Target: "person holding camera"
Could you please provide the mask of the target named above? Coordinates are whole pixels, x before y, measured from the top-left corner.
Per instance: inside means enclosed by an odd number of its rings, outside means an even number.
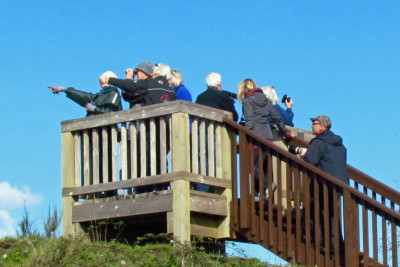
[[[60,92],[65,92],[67,97],[86,109],[87,113],[86,116],[90,116],[95,115],[102,114],[110,112],[122,110],[121,97],[117,88],[103,81],[105,77],[109,78],[112,77],[116,78],[117,77],[112,71],[107,71],[99,76],[101,91],[95,94],[74,89],[73,87],[52,86],[48,86],[54,94],[58,94]]]
[[[290,126],[294,126],[293,120],[294,116],[294,114],[292,110],[293,104],[293,100],[285,94],[281,101],[283,103],[286,105],[286,110],[285,110],[277,104],[279,98],[278,97],[275,88],[272,86],[267,85],[267,86],[262,87],[262,89],[267,98],[271,101],[274,106],[275,109],[279,114],[284,124]]]

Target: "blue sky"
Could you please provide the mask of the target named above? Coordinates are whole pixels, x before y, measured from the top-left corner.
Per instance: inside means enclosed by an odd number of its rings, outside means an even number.
[[[52,95],[46,85],[72,86],[78,89],[93,92],[99,91],[98,76],[106,70],[112,70],[120,77],[124,77],[124,70],[146,60],[165,63],[182,71],[185,81],[194,98],[205,89],[205,76],[212,71],[222,74],[223,90],[236,91],[237,83],[246,78],[253,78],[259,86],[274,85],[280,97],[287,94],[293,98],[296,128],[310,129],[311,124],[308,118],[322,114],[330,116],[333,124],[332,130],[343,137],[348,153],[348,163],[386,184],[400,190],[399,173],[400,126],[397,108],[400,80],[400,1],[254,1],[142,1],[14,1],[0,0],[0,73],[2,78],[0,104],[2,108],[0,138],[1,149],[0,158],[0,237],[15,232],[16,225],[22,216],[24,200],[32,218],[40,229],[49,207],[56,206],[61,209],[61,166],[60,121],[85,116],[85,110],[62,95]],[[236,107],[241,114],[241,105],[237,102]]]

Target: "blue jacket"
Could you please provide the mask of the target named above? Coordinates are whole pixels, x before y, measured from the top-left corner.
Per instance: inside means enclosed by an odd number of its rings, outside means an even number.
[[[291,108],[287,108],[286,111],[281,107],[277,104],[274,106],[276,111],[277,111],[280,116],[282,121],[285,125],[292,126],[292,127],[294,126],[293,121],[294,113],[293,113]]]
[[[191,94],[187,88],[186,88],[183,84],[178,87],[175,87],[176,99],[177,100],[184,100],[190,102],[192,102],[192,98]]]

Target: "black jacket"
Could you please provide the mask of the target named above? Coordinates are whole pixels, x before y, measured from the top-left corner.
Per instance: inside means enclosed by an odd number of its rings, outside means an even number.
[[[198,96],[195,103],[200,104],[219,109],[227,111],[232,113],[233,115],[233,120],[236,121],[238,120],[238,114],[235,109],[234,104],[234,100],[226,93],[219,91],[218,88],[214,87],[209,87],[209,88]]]
[[[175,90],[170,85],[169,87],[168,81],[162,76],[158,76],[154,78],[148,78],[135,81],[127,79],[123,80],[124,79],[110,78],[108,83],[120,88],[123,92],[123,99],[130,103],[130,109],[136,105],[144,106],[149,105],[172,101],[176,99]]]
[[[87,112],[87,116],[102,114],[110,112],[122,110],[121,97],[116,87],[108,86],[104,86],[102,92],[95,94],[78,90],[77,90],[72,87],[67,88],[65,92],[67,97],[69,98],[83,107],[88,103],[91,103],[96,106],[95,110],[92,112]]]
[[[349,181],[347,171],[347,166],[346,162],[347,158],[347,151],[342,142],[342,138],[339,136],[328,130],[328,131],[322,133],[310,141],[309,147],[304,157],[304,160],[320,168],[324,171],[334,176],[343,182],[348,183]]]

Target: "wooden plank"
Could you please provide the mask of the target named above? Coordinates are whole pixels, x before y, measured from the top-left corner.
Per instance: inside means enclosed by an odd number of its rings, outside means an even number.
[[[236,154],[232,155],[233,153],[232,147],[233,147],[231,136],[232,136],[228,129],[219,124],[217,128],[216,134],[217,138],[217,144],[219,144],[220,149],[216,149],[220,151],[218,156],[220,159],[220,170],[217,170],[217,177],[220,177],[230,184],[230,187],[226,187],[222,192],[222,196],[224,196],[226,200],[226,217],[222,219],[221,223],[219,224],[218,231],[218,238],[226,238],[230,237],[231,210],[232,196],[232,188],[231,190],[233,175],[232,164],[232,157],[237,155]],[[235,145],[236,147],[236,140],[234,140]],[[235,165],[236,167],[236,160]]]
[[[151,118],[150,121],[150,152],[150,173],[151,175],[155,175],[157,171],[156,171],[158,166],[157,165],[157,151],[156,132],[156,123],[154,118]]]
[[[146,128],[146,124],[144,120],[141,120],[140,123],[140,168],[141,172],[140,177],[146,177],[147,175],[147,153]]]
[[[240,167],[240,197],[241,199],[239,213],[239,227],[243,229],[248,229],[250,226],[250,210],[247,204],[250,198],[249,193],[250,188],[249,187],[249,181],[248,177],[249,173],[249,153],[248,144],[246,136],[243,132],[239,132],[239,137]]]
[[[375,211],[375,209],[373,209],[372,212],[372,235],[373,241],[372,239],[373,245],[373,258],[376,260],[378,260],[378,238],[377,219],[377,215]],[[376,194],[374,191],[372,194],[373,199],[377,200],[376,199]]]
[[[314,190],[314,200],[313,198],[314,206],[314,218],[312,218],[314,221],[314,226],[315,230],[314,234],[315,250],[316,251],[315,256],[315,261],[317,266],[321,266],[323,265],[322,258],[318,252],[320,251],[321,247],[321,237],[322,233],[321,232],[320,207],[319,202],[320,204],[320,195],[319,184],[317,178],[317,177],[313,172],[312,174],[312,178]]]
[[[400,231],[396,230],[396,221],[393,217],[391,220],[391,231],[392,235],[391,240],[391,245],[392,251],[391,249],[392,257],[392,266],[399,266],[398,263],[398,253],[399,245],[398,247],[399,242],[398,241],[398,236],[399,232]],[[390,205],[392,210],[395,210],[395,204],[392,200],[390,203]]]
[[[74,171],[75,183],[75,187],[79,187],[79,186],[83,185],[83,183],[81,175],[81,140],[79,132],[75,132],[73,133],[74,139]],[[64,171],[64,167],[62,170]]]
[[[100,182],[100,171],[99,144],[99,132],[97,128],[93,129],[92,130],[92,159],[93,165],[92,163],[93,180],[93,184],[99,184]]]
[[[117,128],[116,126],[112,126],[111,129],[111,164],[112,176],[112,180],[113,182],[118,181],[118,172],[117,155],[118,157],[117,146],[118,142],[117,139],[118,135],[117,132]]]
[[[217,187],[231,189],[231,182],[228,180],[211,177],[204,176],[183,171],[179,171],[171,173],[160,175],[146,177],[146,179],[133,179],[133,181],[117,181],[112,183],[99,185],[93,185],[85,186],[74,188],[75,187],[67,188],[63,188],[63,196],[77,196],[83,194],[88,194],[100,192],[104,191],[108,191],[121,188],[125,188],[148,185],[169,182],[181,179],[191,182],[198,183],[202,183],[208,185]]]
[[[282,180],[287,178],[282,175],[282,162],[279,154],[276,158],[277,162],[277,230],[280,234],[283,230],[283,219],[282,212],[283,208],[282,201]],[[282,235],[278,235],[277,242],[277,249],[278,253],[279,253],[283,252],[284,248],[283,244],[284,242],[283,237]]]
[[[362,223],[363,243],[364,261],[367,267],[369,263],[369,241],[368,234],[369,236],[368,217],[368,211],[365,205],[362,205]],[[365,186],[363,189],[365,195],[367,195],[367,189]]]
[[[301,247],[300,245],[302,242],[301,238],[302,234],[302,228],[300,204],[300,195],[301,187],[299,171],[299,167],[297,164],[293,164],[294,185],[295,191],[294,189],[294,193],[295,219],[295,225],[296,231],[295,229],[296,251],[296,257],[297,261],[301,264],[305,264],[305,256],[302,252],[301,254]]]
[[[334,246],[335,264],[335,266],[339,266],[341,257],[340,258],[342,252],[340,248],[340,238],[339,236],[341,232],[340,225],[339,221],[340,221],[339,215],[340,211],[338,210],[339,206],[339,200],[337,192],[336,187],[332,187],[333,192],[333,196],[332,201],[333,199],[333,214],[330,216],[333,216],[333,235],[334,241],[333,239]]]
[[[190,221],[191,225],[190,224],[191,234],[193,235],[207,237],[214,238],[218,238],[218,226],[220,223],[221,218],[212,217],[192,212]]]
[[[386,223],[387,225],[386,214],[382,215],[381,226],[382,224],[382,239],[383,263],[386,266],[388,263],[388,259],[387,255],[388,251],[387,244],[387,232]],[[381,197],[381,202],[384,206],[386,201],[384,197]]]
[[[198,119],[194,117],[193,119],[192,117],[192,125],[191,130],[192,128],[191,137],[191,154],[192,172],[195,173],[199,173],[199,152],[198,133]]]
[[[191,234],[190,229],[190,211],[191,207],[190,196],[190,182],[183,180],[178,180],[173,182],[172,181],[173,199],[173,226],[174,230],[173,233],[175,238],[181,243],[190,242],[190,238]],[[172,130],[172,149],[173,153],[171,161],[172,161],[172,172],[181,171],[190,171],[189,133],[189,118],[187,114],[176,113],[178,114],[172,114],[172,122],[171,126]]]
[[[206,155],[206,143],[205,124],[206,124],[205,120],[201,120],[199,129],[200,147],[200,151],[199,155],[200,159],[200,174],[205,175],[207,175],[206,166],[206,161],[208,160]]]
[[[190,194],[190,185],[188,181],[180,180],[172,182],[172,189],[174,193],[173,196],[173,213],[174,229],[173,233],[175,238],[181,243],[189,242],[191,234],[190,231],[190,211],[191,207]]]
[[[92,184],[90,182],[90,149],[89,132],[90,131],[86,130],[84,131],[83,132],[83,185],[88,185]]]
[[[222,139],[221,132],[221,128],[222,128],[220,123],[216,123],[215,126],[215,162],[216,170],[215,177],[220,178],[222,178],[222,171],[224,166],[222,164],[222,142],[221,137]],[[228,153],[230,153],[230,149],[229,149]],[[229,136],[225,136],[228,138],[229,138]],[[230,144],[229,143],[229,148],[230,148]]]
[[[107,183],[110,182],[109,169],[109,148],[108,131],[107,127],[103,127],[102,130],[102,173],[103,183]]]
[[[167,140],[167,126],[165,117],[160,117],[159,125],[160,133],[160,145],[159,143],[160,148],[159,153],[160,151],[160,168],[161,174],[166,174],[167,172],[167,152],[168,154],[167,147],[167,142],[169,142],[169,140]]]
[[[227,206],[226,199],[215,198],[211,196],[207,196],[195,194],[192,193],[190,196],[190,210],[192,211],[201,213],[206,214],[220,216],[227,216]]]
[[[72,215],[73,222],[82,222],[103,220],[111,218],[115,219],[133,216],[171,211],[173,206],[172,194],[163,194],[140,198],[123,199],[119,200],[85,204],[81,203],[73,207],[73,217]]]
[[[208,123],[207,129],[208,149],[207,147],[208,155],[208,174],[206,175],[210,176],[215,177],[215,142],[214,127],[214,123],[210,121]]]
[[[121,137],[120,144],[120,155],[119,159],[120,166],[121,180],[127,180],[128,178],[128,136],[126,127],[126,123],[122,123],[120,130]]]
[[[306,254],[306,265],[309,266],[315,266],[315,258],[307,256],[313,249],[311,245],[311,213],[310,211],[311,205],[310,188],[311,182],[307,172],[303,171],[302,176],[304,184],[304,203],[303,203],[305,211],[305,234]]]
[[[75,172],[75,151],[77,138],[78,134],[73,134],[69,132],[65,132],[67,133],[62,133],[61,138],[62,164],[62,187],[73,187],[76,185]],[[74,224],[72,218],[74,198],[69,196],[63,196],[62,201],[62,221],[63,225],[62,232],[63,236],[66,237],[73,235],[79,234],[83,232],[79,224]]]
[[[323,182],[323,212],[322,210],[324,221],[324,239],[325,259],[325,266],[329,266],[330,258],[330,253],[331,249],[330,244],[330,240],[331,238],[329,234],[330,217],[329,208],[328,187],[327,182],[325,179]]]
[[[238,148],[236,140],[236,134],[233,132],[230,133],[230,137],[232,144],[231,162],[232,170],[232,197],[233,195],[232,204],[232,226],[236,228],[239,224],[239,207],[238,182],[237,168],[236,165],[238,152]]]
[[[61,123],[62,132],[74,131],[100,127],[107,126],[116,125],[119,123],[138,120],[145,120],[150,118],[155,117],[171,114],[179,111],[180,107],[171,102],[173,104],[156,104],[149,106],[126,110],[93,116],[77,119],[65,121]]]
[[[139,174],[138,171],[138,146],[137,142],[138,134],[137,128],[138,126],[137,122],[130,122],[129,126],[130,146],[130,171],[131,171],[130,175],[131,179],[136,178],[137,178]]]

